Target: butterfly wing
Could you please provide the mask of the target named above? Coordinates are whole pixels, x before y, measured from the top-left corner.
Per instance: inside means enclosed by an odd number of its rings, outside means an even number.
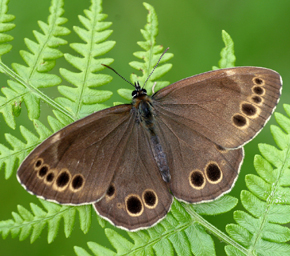
[[[126,150],[119,160],[119,164],[109,188],[104,198],[98,202],[94,204],[95,209],[100,215],[108,220],[115,225],[124,229],[134,231],[154,225],[165,217],[171,206],[173,198],[169,191],[167,184],[162,179],[149,144],[147,131],[142,127],[140,123],[132,123],[132,128],[128,139],[126,142]]]
[[[123,142],[127,139],[132,122],[131,105],[121,105],[97,112],[70,125],[57,132],[50,137],[33,150],[23,162],[19,168],[18,173],[18,178],[21,184],[30,192],[42,198],[64,204],[84,204],[98,201],[103,197],[112,179],[118,164],[119,159],[124,152],[125,146]]]
[[[206,138],[225,148],[236,148],[240,147],[255,136],[263,127],[271,115],[280,97],[282,83],[280,75],[276,72],[266,68],[246,67],[238,67],[211,71],[185,79],[166,87],[158,92],[153,96],[155,108],[159,111],[166,111],[174,115],[175,120],[197,131]]]
[[[279,74],[271,70],[262,68],[242,67],[209,72],[182,80],[163,89],[153,95],[153,101],[156,118],[156,133],[160,135],[160,139],[166,153],[171,177],[170,188],[174,196],[181,200],[188,202],[199,202],[212,200],[230,190],[237,178],[243,158],[243,150],[241,146],[254,137],[261,129],[269,118],[279,99],[281,87],[281,80]]]
[[[160,139],[167,157],[169,169],[171,175],[171,179],[169,183],[170,189],[175,197],[182,201],[193,203],[209,201],[217,198],[227,192],[230,191],[238,176],[243,158],[243,148],[232,150],[227,150],[221,147],[204,137],[194,130],[187,126],[178,122],[168,113],[163,112],[158,114],[157,123],[157,128]]]

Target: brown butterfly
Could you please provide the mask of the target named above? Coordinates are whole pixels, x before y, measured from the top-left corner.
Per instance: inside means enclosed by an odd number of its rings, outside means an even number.
[[[181,201],[192,203],[211,201],[230,191],[236,181],[243,158],[243,145],[252,139],[262,128],[270,117],[280,97],[282,81],[278,73],[269,69],[254,67],[238,67],[212,71],[190,77],[165,87],[150,97],[137,81],[132,95],[132,103],[112,107],[95,113],[71,124],[52,135],[32,151],[18,169],[18,179],[27,190],[41,198],[58,203],[71,205],[94,204],[94,208],[101,216],[120,228],[133,231],[150,227],[162,220],[170,209],[174,197]]]

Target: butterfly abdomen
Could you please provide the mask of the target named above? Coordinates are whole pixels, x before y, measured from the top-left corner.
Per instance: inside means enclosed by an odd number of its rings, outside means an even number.
[[[148,132],[151,149],[155,160],[162,177],[165,182],[169,182],[171,177],[169,171],[168,163],[167,158],[155,129],[155,123],[156,121],[154,116],[154,112],[151,100],[147,95],[143,95],[136,98],[135,101],[134,107],[137,108],[137,117],[138,121],[144,128]]]

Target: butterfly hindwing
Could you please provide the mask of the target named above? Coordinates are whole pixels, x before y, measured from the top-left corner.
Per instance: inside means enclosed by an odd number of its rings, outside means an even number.
[[[196,203],[214,200],[225,193],[230,191],[238,176],[243,158],[243,148],[232,150],[227,150],[217,145],[190,128],[180,123],[176,122],[174,118],[168,113],[158,114],[158,122],[160,137],[163,147],[168,159],[168,164],[171,176],[169,184],[171,191],[176,198],[185,202]]]
[[[170,208],[173,198],[166,183],[162,179],[150,148],[147,134],[140,124],[134,122],[128,138],[124,143],[126,144],[126,149],[120,159],[115,174],[105,197],[94,205],[97,212],[102,216],[107,219],[115,225],[130,230],[136,230],[151,226],[165,217]]]

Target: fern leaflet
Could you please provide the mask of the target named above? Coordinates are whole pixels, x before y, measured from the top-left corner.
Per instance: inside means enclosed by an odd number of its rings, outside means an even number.
[[[25,43],[30,51],[21,51],[20,53],[27,66],[16,63],[12,64],[14,71],[7,67],[4,63],[0,62],[0,67],[3,72],[14,80],[8,80],[9,87],[3,88],[1,90],[5,97],[0,96],[0,111],[3,115],[5,121],[9,127],[15,129],[16,125],[14,117],[13,106],[22,102],[24,102],[27,108],[28,116],[31,120],[38,118],[40,114],[40,107],[39,103],[41,99],[51,105],[55,106],[56,104],[48,97],[39,90],[38,88],[56,86],[62,81],[58,76],[48,73],[55,65],[55,59],[62,57],[62,53],[55,47],[68,43],[60,37],[66,35],[71,31],[62,26],[67,20],[61,16],[64,12],[62,8],[63,4],[63,0],[53,0],[50,9],[51,14],[48,19],[48,24],[41,21],[38,23],[43,33],[34,30],[34,35],[37,41],[37,43],[29,39],[25,39]]]
[[[99,87],[108,83],[112,80],[111,76],[103,74],[94,74],[106,68],[100,64],[110,65],[114,60],[110,58],[96,58],[108,52],[114,47],[115,43],[114,41],[104,41],[112,34],[112,30],[107,30],[111,26],[111,22],[105,22],[107,15],[102,13],[102,1],[96,0],[92,0],[92,4],[89,10],[84,11],[86,16],[78,16],[81,22],[85,28],[74,27],[75,33],[86,43],[73,43],[69,45],[82,57],[77,57],[70,54],[65,54],[64,57],[68,62],[80,71],[79,73],[73,72],[66,69],[60,69],[60,72],[64,79],[71,83],[75,88],[67,86],[59,86],[58,90],[64,97],[57,98],[56,101],[68,110],[72,115],[74,120],[81,118],[99,110],[103,109],[108,106],[101,104],[112,96],[112,92],[102,90],[102,91],[94,89],[95,87]]]
[[[258,175],[248,174],[245,179],[249,191],[241,191],[241,201],[246,211],[234,211],[234,218],[237,224],[230,224],[226,226],[227,233],[235,240],[247,248],[247,255],[290,255],[290,245],[286,243],[290,240],[290,228],[280,225],[290,223],[290,198],[290,160],[290,105],[283,105],[288,117],[279,113],[275,113],[276,120],[280,127],[273,125],[271,127],[271,131],[275,141],[279,149],[273,146],[265,144],[260,144],[259,149],[262,155],[256,155],[254,161],[254,165]],[[225,247],[227,255],[237,255],[235,249],[230,245]]]

